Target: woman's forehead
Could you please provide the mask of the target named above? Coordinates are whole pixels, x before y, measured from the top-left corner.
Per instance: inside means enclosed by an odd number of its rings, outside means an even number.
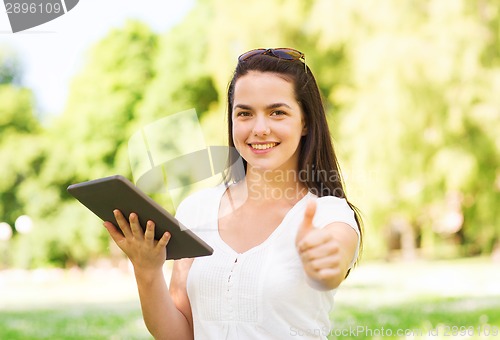
[[[234,97],[234,101],[233,105],[242,104],[249,104],[244,102],[250,102],[263,101],[267,102],[271,101],[276,102],[285,102],[296,101],[294,87],[293,83],[286,79],[280,74],[268,72],[260,72],[252,71],[241,77],[235,82]]]

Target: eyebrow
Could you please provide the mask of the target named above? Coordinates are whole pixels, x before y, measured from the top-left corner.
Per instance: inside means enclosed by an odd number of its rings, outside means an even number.
[[[274,103],[265,107],[265,109],[272,109],[282,107],[286,107],[290,109],[292,109],[288,104],[284,103]],[[252,107],[248,105],[242,104],[236,104],[233,109],[237,109],[238,108],[246,110],[252,110]]]

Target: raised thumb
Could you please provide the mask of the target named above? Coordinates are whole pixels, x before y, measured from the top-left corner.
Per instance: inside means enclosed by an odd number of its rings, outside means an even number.
[[[296,244],[298,244],[313,228],[313,220],[316,210],[317,205],[316,200],[317,199],[310,199],[307,203],[305,211],[303,220],[299,228],[296,238]]]

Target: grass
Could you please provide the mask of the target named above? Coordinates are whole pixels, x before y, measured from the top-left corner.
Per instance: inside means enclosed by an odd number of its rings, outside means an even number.
[[[463,259],[431,262],[369,263],[356,269],[340,288],[337,296],[335,309],[332,314],[334,329],[330,334],[330,338],[355,339],[361,338],[374,339],[389,337],[403,339],[483,339],[500,338],[500,264],[496,264],[487,259]]]
[[[0,272],[0,340],[32,339],[110,339],[114,340],[129,339],[152,339],[143,322],[134,279],[127,266],[121,270],[109,267],[89,269],[84,272],[77,270],[64,271],[60,270],[12,271]]]
[[[334,327],[329,339],[380,339],[384,338],[405,339],[500,339],[500,265],[493,263],[488,259],[463,259],[435,262],[385,263],[366,263],[355,269],[337,292],[335,310],[331,313]],[[0,339],[151,339],[143,323],[133,277],[126,271],[103,269],[83,272],[0,272]]]
[[[429,298],[397,305],[374,308],[361,309],[346,305],[343,311],[334,317],[336,328],[331,333],[331,339],[340,338],[346,339],[363,338],[383,338],[391,335],[395,338],[441,338],[459,338],[478,339],[487,334],[496,335],[500,339],[500,301],[493,302],[485,299],[449,299]],[[486,336],[482,338],[491,338]]]
[[[0,339],[113,339],[151,339],[145,328],[140,310],[136,304],[128,303],[115,303],[108,307],[87,305],[81,306],[68,306],[57,308],[22,311],[6,311],[0,312]]]

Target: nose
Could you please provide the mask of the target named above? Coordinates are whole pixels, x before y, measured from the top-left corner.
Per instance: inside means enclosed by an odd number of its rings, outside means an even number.
[[[269,123],[266,118],[265,116],[259,115],[258,115],[255,120],[255,121],[252,132],[253,132],[254,136],[265,136],[270,134],[270,128]]]

